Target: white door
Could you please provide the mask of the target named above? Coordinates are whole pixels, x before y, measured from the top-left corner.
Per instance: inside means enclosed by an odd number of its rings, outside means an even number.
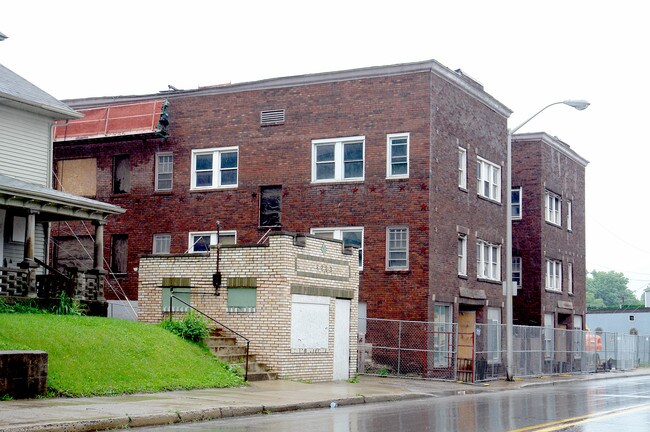
[[[350,361],[350,313],[351,301],[343,299],[336,299],[335,308],[334,350],[333,380],[342,380],[349,379]]]

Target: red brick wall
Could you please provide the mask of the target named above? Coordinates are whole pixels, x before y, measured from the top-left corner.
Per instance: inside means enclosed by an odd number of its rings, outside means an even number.
[[[514,142],[513,147],[513,186],[523,186],[523,220],[514,222],[513,231],[514,256],[518,253],[522,256],[522,264],[524,271],[523,291],[515,299],[515,323],[543,325],[543,313],[572,314],[567,310],[558,310],[558,301],[571,302],[573,306],[573,315],[584,315],[586,287],[585,234],[585,168],[562,152],[541,141]],[[562,260],[562,293],[545,291],[545,258]],[[561,228],[545,221],[545,193],[547,189],[562,196]],[[568,262],[573,263],[573,295],[568,294]],[[568,200],[572,200],[572,230],[568,232],[567,223]],[[573,322],[565,322],[570,328]]]
[[[476,281],[475,232],[484,239],[502,243],[506,223],[503,206],[476,197],[476,154],[502,165],[505,158],[505,118],[448,82],[428,72],[216,95],[169,95],[170,138],[112,143],[56,144],[55,159],[98,156],[98,199],[129,209],[126,214],[111,218],[105,229],[108,249],[111,233],[129,233],[129,273],[122,283],[130,297],[136,297],[138,254],[151,253],[153,233],[172,233],[171,253],[186,252],[188,231],[215,231],[217,219],[223,222],[222,230],[237,230],[237,243],[256,243],[266,230],[258,228],[259,187],[263,185],[283,185],[282,220],[284,231],[308,232],[315,227],[364,226],[364,269],[361,275],[360,300],[368,302],[368,317],[427,320],[432,293],[441,301],[454,303],[461,285],[486,291],[491,305],[501,306],[501,285]],[[365,178],[364,182],[311,184],[311,140],[316,139],[365,135]],[[239,184],[236,189],[190,192],[191,149],[239,146]],[[410,132],[410,179],[386,179],[386,134]],[[405,272],[385,272],[386,226],[409,225],[409,270]],[[173,192],[154,194],[154,155],[156,151],[174,151]],[[131,154],[132,189],[129,195],[111,196],[112,155]],[[467,280],[457,277],[456,250],[457,224],[469,228]],[[459,191],[457,181],[457,138],[468,151],[468,192]],[[286,124],[278,126],[259,127],[260,110],[286,108]]]

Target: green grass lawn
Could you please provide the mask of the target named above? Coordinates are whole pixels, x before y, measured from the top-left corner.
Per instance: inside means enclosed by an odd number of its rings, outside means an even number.
[[[141,392],[152,392],[179,389],[229,387],[243,384],[243,379],[227,369],[226,364],[216,359],[208,351],[173,334],[156,325],[106,318],[64,315],[0,313],[0,350],[25,349],[41,350],[48,353],[48,390],[55,395],[76,396],[105,395]]]

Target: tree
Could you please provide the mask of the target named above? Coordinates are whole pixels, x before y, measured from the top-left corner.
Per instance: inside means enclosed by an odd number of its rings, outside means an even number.
[[[597,271],[593,271],[588,275],[586,283],[587,287],[586,299],[588,308],[608,307],[617,308],[623,305],[642,305],[636,297],[634,293],[627,287],[628,280],[623,273],[612,271],[607,272]]]

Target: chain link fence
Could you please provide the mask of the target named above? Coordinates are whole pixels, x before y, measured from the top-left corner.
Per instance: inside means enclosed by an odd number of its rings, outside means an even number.
[[[476,324],[474,333],[458,333],[458,324],[377,319],[366,319],[360,321],[358,373],[362,374],[456,381],[480,382],[504,378],[506,374],[506,326],[502,324]],[[613,333],[526,326],[513,326],[513,374],[517,377],[526,377],[559,374],[591,373],[612,370],[627,370],[642,366],[650,366],[650,336],[640,336]]]
[[[445,380],[456,380],[457,366],[456,346],[457,329],[455,324],[377,319],[368,319],[361,323],[360,328],[365,329],[365,333],[360,333],[359,338],[358,372],[362,374],[384,376],[393,376]]]

